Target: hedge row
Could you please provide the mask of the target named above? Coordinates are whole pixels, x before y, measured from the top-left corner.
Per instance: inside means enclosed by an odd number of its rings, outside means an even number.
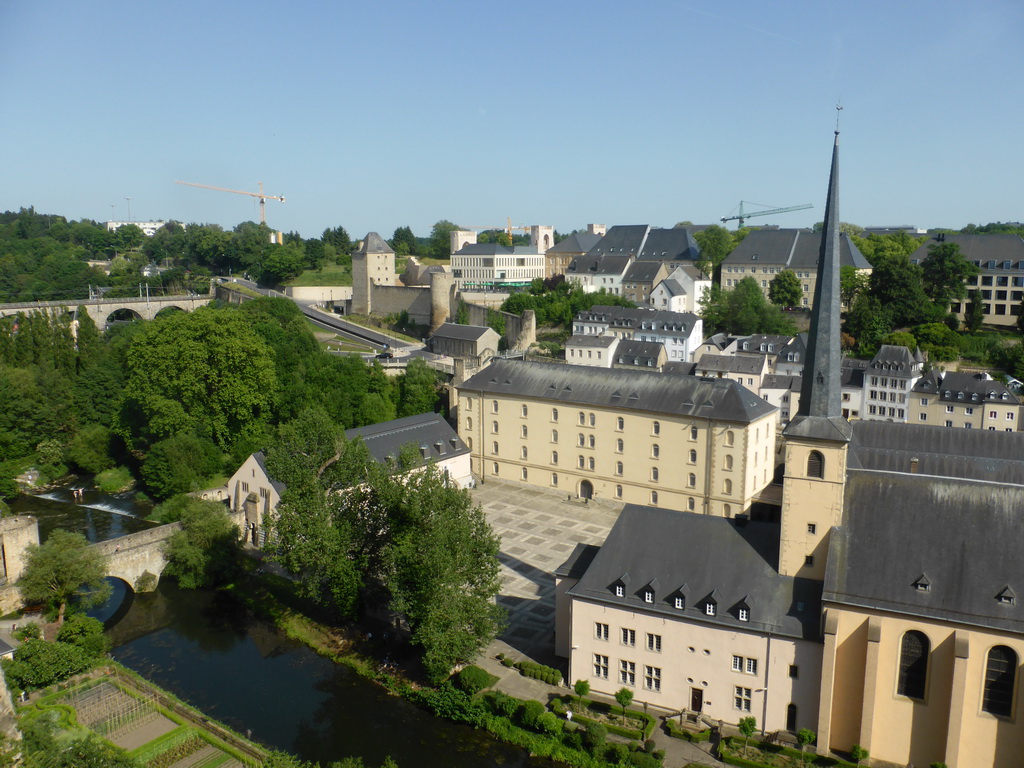
[[[513,664],[520,672],[524,676],[540,680],[551,685],[559,685],[562,680],[562,674],[559,670],[545,665],[530,661],[518,661]]]
[[[704,742],[710,740],[711,730],[707,729],[699,731],[694,731],[679,725],[675,720],[669,719],[666,722],[666,729],[671,737],[682,739],[694,743]]]
[[[743,738],[732,736],[723,740],[721,747],[721,760],[727,764],[739,766],[746,768],[771,768],[765,763],[741,757],[734,752],[743,746]],[[856,764],[838,758],[804,752],[803,757],[806,765],[818,768],[858,768]],[[751,745],[773,755],[781,754],[797,761],[801,760],[801,750],[779,745],[758,742]]]
[[[655,725],[655,718],[648,714],[635,710],[627,709],[625,714],[626,720],[640,721],[639,728],[630,728],[612,723],[599,723],[611,733],[632,739],[643,740],[647,738],[653,730]],[[556,697],[552,699],[550,705],[554,713],[558,715],[564,715],[569,704],[576,700],[574,696],[568,695],[562,698]],[[612,714],[611,705],[593,700],[583,699],[582,704],[584,708],[605,714]],[[591,718],[574,712],[573,719],[584,725],[599,722]]]

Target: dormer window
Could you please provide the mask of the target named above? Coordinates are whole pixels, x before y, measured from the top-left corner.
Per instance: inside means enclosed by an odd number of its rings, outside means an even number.
[[[1002,605],[1011,606],[1015,605],[1015,591],[1007,584],[996,596],[996,601]]]
[[[922,573],[913,583],[914,589],[920,592],[929,592],[931,586],[930,581],[926,575]]]
[[[705,602],[704,609],[706,616],[716,616],[716,605],[714,601],[709,600]]]
[[[654,594],[652,590],[646,589],[648,590],[644,590],[643,595],[644,602],[649,604],[654,602]]]
[[[738,617],[739,621],[745,622],[749,621],[749,610],[744,607],[738,609]]]
[[[674,607],[678,610],[685,610],[685,598],[682,596],[676,596],[674,599]]]
[[[624,597],[624,586],[621,584],[615,584],[615,593],[616,597]]]

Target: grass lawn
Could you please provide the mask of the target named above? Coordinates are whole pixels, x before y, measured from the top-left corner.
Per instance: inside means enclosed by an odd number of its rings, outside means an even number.
[[[289,286],[300,287],[347,286],[352,286],[351,267],[333,264],[326,265],[320,270],[307,270],[297,277],[285,284]]]

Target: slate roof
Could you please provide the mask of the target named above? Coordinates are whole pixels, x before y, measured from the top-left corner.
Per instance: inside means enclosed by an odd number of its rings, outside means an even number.
[[[685,228],[673,228],[669,229],[655,228],[650,230],[637,259],[641,261],[697,261],[700,257],[700,249],[691,232]]]
[[[795,375],[787,375],[771,374],[764,377],[761,384],[761,390],[770,389],[776,389],[787,390],[791,392],[799,392],[801,384],[801,376]]]
[[[607,230],[605,235],[586,253],[588,257],[598,257],[607,254],[621,254],[635,257],[641,250],[651,228],[647,225],[614,225]]]
[[[691,376],[696,374],[696,370],[697,364],[692,362],[676,361],[667,362],[663,368],[662,372],[667,374],[684,375]]]
[[[820,583],[781,575],[777,571],[778,525],[750,522],[627,504],[588,568],[569,594],[577,598],[646,614],[739,630],[760,631],[789,637],[816,640],[820,637]],[[706,616],[703,602],[713,594],[717,602],[716,615]],[[739,621],[736,608],[742,601],[749,609],[749,621]],[[643,598],[644,589],[654,586],[654,603],[646,603]],[[686,599],[683,611],[673,607],[677,595]],[[625,586],[623,598],[614,595],[617,582]],[[572,557],[562,568],[569,573],[574,569]]]
[[[265,461],[265,454],[262,452],[255,452],[253,457],[279,496],[283,494],[287,488],[286,484],[275,480],[270,474],[267,469]]]
[[[666,278],[660,282],[654,287],[663,289],[670,297],[685,295],[686,291],[683,285],[678,282],[675,278]]]
[[[777,355],[784,348],[788,345],[793,337],[788,335],[773,335],[758,334],[747,337],[738,339],[737,348],[737,353],[752,354],[766,354]],[[761,350],[762,345],[766,348]]]
[[[625,339],[619,343],[615,353],[615,363],[622,365],[635,365],[641,367],[657,366],[660,358],[664,351],[664,345],[660,342],[647,342]]]
[[[590,335],[578,334],[570,337],[566,342],[566,347],[598,348],[603,349],[610,347],[618,340],[618,337],[613,335]]]
[[[600,546],[590,544],[578,543],[566,561],[554,569],[555,576],[579,579],[584,575],[599,550]]]
[[[485,394],[505,394],[582,406],[591,405],[633,411],[717,419],[742,423],[749,423],[775,412],[775,408],[733,380],[663,375],[655,371],[622,370],[510,360],[494,360],[491,365],[468,379],[457,389]]]
[[[366,236],[361,247],[357,251],[357,253],[375,253],[394,254],[393,250],[381,236],[376,232],[369,232]]]
[[[879,476],[869,472],[850,472],[847,477],[843,528],[832,529],[823,601],[838,603],[1024,633],[1024,604],[1005,605],[995,598],[1005,588],[1024,590],[1024,558],[1020,557],[1024,487],[981,483],[957,479],[941,479],[911,474]],[[931,585],[927,591],[916,589],[913,584],[924,573]]]
[[[373,459],[378,462],[383,462],[390,458],[397,458],[401,449],[411,444],[420,450],[421,463],[444,460],[471,452],[452,428],[438,413],[425,413],[367,426],[345,430],[346,440],[361,438]],[[426,457],[422,455],[425,447]]]
[[[482,326],[462,325],[454,323],[445,322],[432,334],[432,338],[440,338],[464,340],[476,341],[482,338],[488,331],[493,330],[488,326]]]
[[[721,355],[706,353],[697,361],[697,370],[702,371],[706,370],[727,373],[760,374],[765,370],[766,358],[762,356],[750,355]]]
[[[921,371],[918,366],[920,362],[917,358],[906,346],[882,345],[869,363],[869,367],[875,371],[884,371],[888,377],[902,378],[907,379],[912,378]]]
[[[589,310],[580,311],[575,317],[575,321],[607,324],[614,328],[625,328],[642,331],[649,330],[661,333],[679,333],[688,335],[699,318],[696,314],[687,312],[677,312],[666,310],[658,310],[648,307],[627,308],[607,305],[595,305]]]
[[[855,421],[853,425],[853,434],[848,455],[849,470],[868,470],[891,473],[911,473],[916,458],[916,474],[944,478],[960,478],[991,483],[1014,483],[1024,485],[1024,433],[958,429],[944,427],[871,421]]]
[[[553,246],[546,251],[547,254],[568,254],[575,253],[584,254],[594,247],[601,238],[601,235],[584,232],[578,232],[571,235]]]
[[[1021,400],[1001,382],[986,378],[984,374],[973,374],[965,372],[952,372],[944,374],[933,370],[923,376],[914,387],[913,392],[921,394],[934,394],[943,402],[960,403],[966,406],[973,403],[998,402],[1017,406]]]
[[[978,261],[983,269],[1007,269],[1015,271],[1024,270],[1024,238],[1014,234],[945,234],[943,243],[959,245],[961,256],[972,262]],[[928,255],[928,247],[939,244],[934,235],[909,256],[911,260],[921,264]],[[994,265],[988,267],[988,261],[995,261]],[[1010,262],[1008,267],[1003,265],[1006,261]]]
[[[761,229],[751,231],[744,239],[723,261],[724,266],[744,266],[781,265],[792,270],[816,270],[822,234],[806,229],[785,229],[771,230]],[[871,265],[846,233],[839,235],[840,247],[840,266],[852,265],[859,269],[871,269]]]
[[[636,261],[629,266],[623,277],[623,282],[653,282],[656,278],[663,266],[660,262]]]

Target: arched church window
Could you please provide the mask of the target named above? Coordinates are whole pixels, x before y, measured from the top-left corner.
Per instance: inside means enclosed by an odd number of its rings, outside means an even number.
[[[1012,708],[1014,693],[1016,672],[1018,664],[1017,654],[1010,648],[1002,645],[993,647],[989,652],[986,665],[982,710],[992,714],[1007,717],[1012,716]]]
[[[823,455],[817,451],[811,451],[808,457],[807,466],[807,476],[814,478],[823,478],[823,468],[824,462]]]
[[[921,632],[912,630],[905,633],[902,638],[897,691],[899,695],[917,699],[924,699],[927,679],[928,656],[930,648],[929,639]]]

